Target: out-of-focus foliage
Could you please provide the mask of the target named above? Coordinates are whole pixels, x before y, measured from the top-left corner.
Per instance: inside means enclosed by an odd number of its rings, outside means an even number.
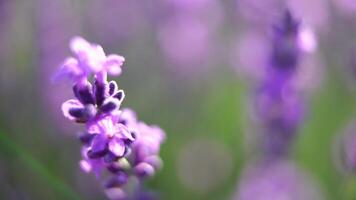
[[[176,200],[185,199],[231,199],[236,192],[241,174],[249,161],[254,159],[255,152],[250,147],[250,133],[256,130],[251,125],[248,103],[249,85],[254,81],[244,74],[243,62],[239,57],[241,48],[259,48],[256,54],[249,52],[243,55],[259,58],[257,54],[265,52],[261,39],[251,46],[241,47],[242,37],[249,31],[266,36],[265,27],[271,22],[268,17],[275,14],[284,5],[277,1],[233,1],[201,0],[197,1],[161,0],[94,0],[82,1],[66,0],[58,1],[36,0],[21,1],[17,0],[0,0],[0,199],[105,199],[104,195],[95,178],[80,171],[78,164],[80,157],[80,146],[75,138],[76,132],[82,128],[69,124],[60,113],[60,103],[70,97],[71,87],[67,82],[53,82],[52,78],[60,63],[69,53],[67,45],[70,38],[75,35],[81,35],[89,40],[102,44],[108,52],[118,53],[126,58],[123,73],[117,80],[119,87],[125,89],[126,98],[123,106],[134,108],[141,119],[150,124],[159,124],[167,134],[167,139],[160,152],[165,165],[155,178],[147,182],[147,188],[159,194],[162,199]],[[354,116],[356,77],[350,58],[351,51],[355,46],[356,21],[353,8],[341,0],[325,1],[320,0],[312,5],[319,9],[309,10],[309,0],[291,1],[292,10],[315,30],[319,41],[316,61],[310,65],[318,65],[318,71],[304,80],[314,88],[308,96],[309,102],[307,116],[298,136],[291,157],[319,186],[325,199],[355,198],[356,188],[353,180],[339,172],[335,164],[333,149],[335,139]],[[263,12],[264,6],[272,6],[267,13]],[[262,63],[255,59],[254,65]]]

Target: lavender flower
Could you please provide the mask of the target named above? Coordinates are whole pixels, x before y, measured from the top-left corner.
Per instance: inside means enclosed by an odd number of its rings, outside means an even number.
[[[86,130],[78,136],[83,145],[82,150],[83,159],[80,162],[80,166],[84,172],[93,172],[99,178],[103,178],[107,196],[111,199],[125,199],[129,198],[128,194],[124,191],[124,187],[132,176],[142,181],[147,177],[152,176],[161,165],[161,160],[158,155],[161,144],[165,137],[165,133],[158,126],[149,126],[144,123],[137,120],[136,115],[133,110],[127,109],[120,111],[120,106],[125,96],[124,91],[119,89],[115,81],[107,82],[107,74],[116,75],[121,75],[121,67],[124,61],[124,57],[117,55],[112,55],[106,56],[101,46],[95,44],[91,44],[82,38],[76,37],[71,40],[70,45],[75,57],[67,58],[61,68],[59,75],[71,78],[74,82],[73,91],[76,98],[68,100],[62,104],[62,109],[63,115],[72,121],[86,124]],[[95,76],[93,85],[87,80],[91,75]]]
[[[271,51],[266,69],[265,75],[261,81],[260,85],[257,89],[255,99],[255,111],[263,130],[263,149],[267,155],[284,155],[287,153],[291,143],[297,132],[303,117],[304,105],[300,94],[293,81],[297,73],[298,68],[302,51],[302,47],[299,42],[300,26],[300,22],[296,20],[289,11],[286,11],[279,23],[273,26],[271,41]]]

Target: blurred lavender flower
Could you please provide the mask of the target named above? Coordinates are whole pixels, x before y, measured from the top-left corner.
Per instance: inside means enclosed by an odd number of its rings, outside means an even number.
[[[218,30],[222,17],[222,11],[221,6],[218,1],[204,0],[194,1],[194,2],[175,0],[165,0],[166,11],[167,9],[171,12],[163,14],[164,19],[159,26],[158,35],[158,41],[164,55],[168,63],[167,66],[171,66],[173,71],[185,75],[184,77],[197,75],[197,73],[192,73],[192,69],[195,72],[207,72],[212,62],[216,62],[215,55],[217,53],[216,42],[213,34]]]
[[[259,162],[249,165],[244,171],[238,187],[237,193],[233,197],[234,200],[310,200],[319,200],[324,198],[319,188],[313,180],[293,163],[288,161],[279,161],[277,162]]]
[[[206,58],[210,54],[209,51],[211,44],[209,37],[210,33],[208,27],[197,19],[184,16],[178,16],[173,18],[161,27],[159,34],[159,41],[164,54],[173,64],[177,66],[177,70],[184,74],[185,71],[191,71],[193,66],[201,65],[201,62],[204,61],[203,65],[200,68],[204,67],[207,63],[205,63]],[[203,70],[199,69],[193,68],[193,70]],[[195,45],[191,45],[193,41]]]
[[[290,12],[286,11],[280,22],[273,27],[271,42],[270,56],[266,68],[265,78],[261,80],[260,85],[256,92],[254,108],[255,108],[256,116],[262,126],[263,136],[262,134],[263,149],[267,155],[283,155],[287,153],[291,142],[295,135],[298,127],[302,119],[303,109],[303,102],[298,92],[292,83],[292,78],[295,76],[299,62],[301,53],[301,48],[298,42],[298,36],[300,28],[300,22],[294,19]]]
[[[107,196],[111,199],[128,199],[129,197],[124,188],[132,175],[141,181],[145,178],[152,176],[157,169],[161,166],[161,161],[158,155],[160,146],[164,139],[165,133],[158,126],[149,126],[137,120],[136,115],[132,110],[126,109],[121,114],[120,106],[125,96],[123,90],[119,90],[115,81],[107,82],[107,74],[116,75],[121,75],[121,67],[124,61],[124,57],[117,55],[112,55],[106,56],[101,46],[95,44],[91,44],[80,37],[75,37],[70,41],[70,46],[76,57],[76,58],[71,57],[66,59],[59,72],[60,77],[64,76],[70,78],[74,81],[73,91],[76,99],[70,99],[62,104],[62,109],[63,115],[69,119],[78,123],[85,123],[87,130],[78,136],[83,145],[82,150],[83,160],[80,161],[80,166],[84,172],[93,172],[99,178],[105,176],[104,185]],[[94,75],[94,86],[88,81],[91,75]]]

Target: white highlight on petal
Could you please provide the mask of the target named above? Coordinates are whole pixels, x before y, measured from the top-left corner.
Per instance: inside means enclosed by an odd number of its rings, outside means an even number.
[[[116,155],[117,156],[122,156],[124,154],[125,150],[125,145],[123,141],[121,139],[117,138],[113,138],[109,143],[108,147],[110,151]]]
[[[79,36],[74,36],[70,41],[70,47],[71,51],[77,55],[82,53],[87,52],[87,50],[91,48],[91,47],[90,43],[83,38]]]
[[[69,110],[75,108],[82,108],[84,107],[83,104],[78,101],[79,100],[74,99],[70,99],[63,103],[61,108],[62,110],[63,115],[67,118],[71,120],[75,120],[77,118],[75,118],[69,114]]]

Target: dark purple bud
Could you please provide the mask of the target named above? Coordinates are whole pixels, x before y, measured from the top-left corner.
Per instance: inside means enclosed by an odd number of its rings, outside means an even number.
[[[80,118],[79,119],[85,118],[86,114],[85,113],[85,109],[83,108],[73,108],[69,110],[69,114],[74,117],[76,118]]]
[[[114,92],[118,90],[118,87],[115,81],[110,81],[109,84],[109,95],[113,95],[114,93]]]
[[[109,113],[114,110],[118,108],[119,106],[116,102],[112,101],[108,101],[107,103],[103,104],[100,108],[101,111],[105,113]]]
[[[92,104],[89,104],[85,105],[85,112],[86,116],[88,119],[94,117],[96,115],[97,111],[96,107]]]
[[[107,85],[104,83],[98,82],[100,81],[95,81],[95,88],[94,92],[95,94],[96,104],[99,106],[101,106],[105,99],[107,95],[106,93],[107,91]]]
[[[124,91],[123,90],[119,90],[113,97],[119,100],[120,101],[122,101],[124,97]]]
[[[81,122],[85,122],[89,119],[95,116],[96,112],[96,108],[91,104],[89,104],[84,107],[86,108],[73,108],[69,110],[69,114],[74,117],[78,119],[75,120],[79,123]]]
[[[95,102],[92,90],[90,85],[86,85],[85,87],[76,85],[73,86],[73,91],[75,96],[81,103],[85,105],[88,104],[95,104]]]

